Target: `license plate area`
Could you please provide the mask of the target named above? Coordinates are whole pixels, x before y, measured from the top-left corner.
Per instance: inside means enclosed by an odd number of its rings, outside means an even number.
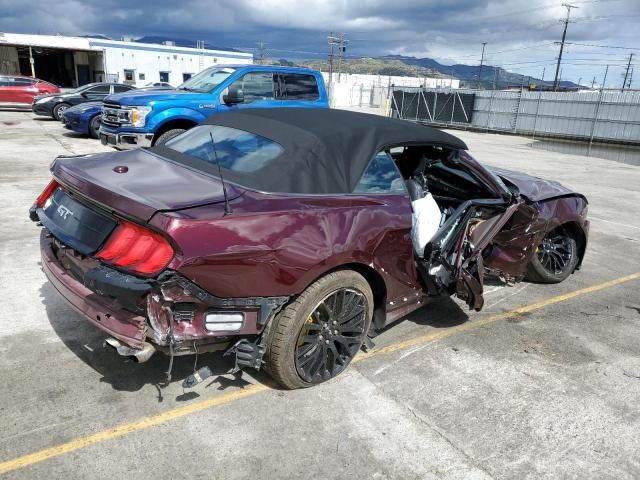
[[[38,216],[43,225],[60,241],[80,253],[86,255],[92,254],[101,247],[117,224],[116,220],[84,204],[58,188],[45,204],[43,208],[37,210]]]

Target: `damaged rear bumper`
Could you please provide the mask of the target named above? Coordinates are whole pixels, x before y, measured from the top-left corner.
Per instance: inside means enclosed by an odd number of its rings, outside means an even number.
[[[58,262],[54,255],[50,241],[43,232],[41,239],[42,267],[47,277],[52,284],[60,293],[78,312],[82,314],[93,324],[115,338],[134,348],[142,349],[145,342],[147,330],[147,322],[144,316],[124,310],[116,300],[97,294],[73,278]]]
[[[288,300],[288,297],[253,297],[221,298],[212,295],[178,274],[170,271],[163,273],[157,278],[141,278],[107,267],[88,257],[84,257],[63,246],[44,229],[41,235],[42,266],[46,276],[67,301],[93,324],[118,341],[109,343],[123,355],[136,357],[141,362],[150,357],[139,352],[160,351],[180,355],[224,349],[242,338],[254,339],[260,335],[266,325]],[[225,313],[233,313],[242,318],[241,324],[229,328],[217,326],[214,331],[206,319]]]

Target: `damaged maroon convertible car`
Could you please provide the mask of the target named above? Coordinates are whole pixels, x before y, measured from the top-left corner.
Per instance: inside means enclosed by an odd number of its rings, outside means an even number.
[[[31,218],[43,226],[41,237],[42,263],[50,282],[86,318],[109,335],[107,340],[119,353],[145,361],[157,350],[172,356],[222,349],[235,356],[237,368],[263,366],[286,388],[307,387],[333,378],[344,370],[361,347],[366,348],[375,332],[439,295],[456,295],[476,311],[483,306],[483,276],[488,273],[509,282],[524,280],[552,283],[564,280],[580,266],[588,240],[587,199],[555,182],[508,171],[484,167],[470,156],[464,141],[436,129],[404,121],[338,110],[256,109],[220,114],[163,145],[147,149],[56,158],[51,167],[53,179],[31,208]],[[435,234],[417,252],[412,242],[413,204],[427,194],[434,200],[438,216]]]

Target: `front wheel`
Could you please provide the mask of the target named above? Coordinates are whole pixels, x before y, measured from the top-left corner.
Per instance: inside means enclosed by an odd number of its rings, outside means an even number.
[[[538,247],[527,269],[526,278],[531,281],[541,283],[559,283],[566,279],[575,269],[578,262],[578,250],[576,241],[565,228],[560,227],[547,233]]]
[[[158,137],[154,145],[163,145],[170,140],[175,137],[185,132],[187,130],[183,129],[178,129],[172,129],[165,132]]]
[[[99,138],[99,131],[101,123],[101,115],[99,114],[92,118],[90,123],[89,126],[89,134],[92,138],[97,139]]]
[[[274,379],[282,386],[289,389],[303,388],[324,382],[335,377],[345,370],[360,348],[368,331],[373,313],[373,296],[369,285],[365,278],[352,270],[342,270],[330,274],[317,281],[283,309],[272,321],[266,333],[267,339],[266,368]]]
[[[66,103],[60,103],[56,105],[55,106],[52,111],[52,115],[55,120],[61,121],[62,119],[62,115],[64,111],[71,107],[70,106],[70,105]]]

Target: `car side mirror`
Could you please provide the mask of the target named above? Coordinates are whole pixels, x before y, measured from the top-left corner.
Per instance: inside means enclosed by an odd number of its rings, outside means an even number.
[[[237,86],[232,85],[227,88],[227,93],[223,95],[223,102],[227,105],[234,105],[244,103],[244,95],[242,90]]]

